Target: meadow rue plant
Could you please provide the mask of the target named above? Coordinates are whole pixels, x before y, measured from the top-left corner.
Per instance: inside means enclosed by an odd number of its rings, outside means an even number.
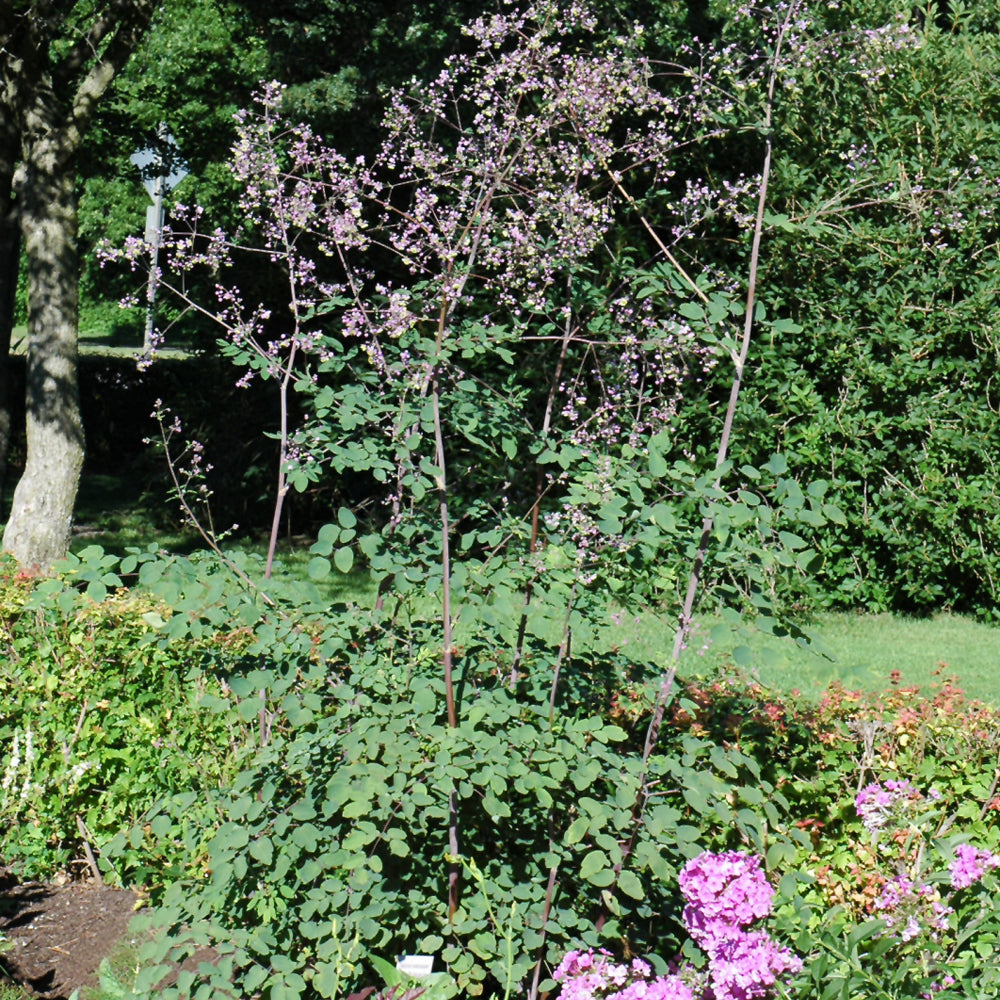
[[[715,853],[706,851],[686,864],[679,877],[679,885],[687,904],[682,914],[687,931],[708,956],[708,975],[687,965],[671,975],[654,977],[650,965],[639,958],[627,963],[615,963],[608,952],[569,951],[552,977],[563,986],[559,1000],[710,1000],[748,1000],[770,996],[786,976],[800,971],[802,960],[785,947],[777,944],[765,930],[751,929],[754,924],[770,915],[774,893],[764,874],[759,856],[736,852]]]
[[[253,842],[244,823],[225,824],[211,840],[212,886],[177,889],[172,917],[180,928],[216,913],[247,975],[246,992],[303,988],[307,977],[329,989],[324,953],[272,970],[262,959],[335,911],[376,946],[387,947],[402,933],[422,936],[470,991],[495,972],[496,918],[461,898],[459,859],[481,851],[497,862],[483,871],[496,898],[516,900],[525,941],[512,982],[560,952],[570,937],[593,947],[638,928],[638,907],[674,873],[659,851],[683,816],[659,791],[687,787],[698,745],[685,746],[684,765],[656,744],[676,664],[664,675],[641,755],[613,752],[617,815],[612,823],[604,785],[592,793],[596,816],[534,791],[548,760],[577,793],[596,788],[598,776],[547,746],[565,730],[576,739],[579,709],[600,700],[599,657],[589,648],[610,606],[636,601],[633,568],[684,555],[696,563],[681,617],[686,631],[708,544],[743,530],[754,567],[761,562],[756,508],[784,501],[823,522],[780,461],[770,464],[776,488],[741,500],[726,449],[757,310],[755,263],[746,281],[705,268],[691,276],[672,252],[709,217],[722,218],[740,239],[756,192],[751,258],[756,262],[763,233],[773,102],[782,38],[798,5],[764,13],[782,24],[756,62],[757,88],[740,110],[768,147],[760,180],[709,185],[694,148],[733,130],[734,96],[695,67],[658,66],[643,55],[639,29],[605,38],[584,6],[539,0],[473,22],[466,46],[433,79],[392,96],[377,157],[349,161],[312,130],[284,118],[281,86],[269,85],[240,120],[234,165],[248,222],[240,235],[207,229],[199,209],[177,214],[163,239],[163,284],[220,326],[223,351],[250,377],[278,385],[279,464],[269,566],[284,495],[331,471],[366,480],[375,499],[339,511],[318,537],[309,571],[315,580],[363,555],[380,589],[370,623],[329,620],[331,672],[344,677],[344,690],[325,690],[296,744],[281,745],[249,769],[238,795],[265,782]],[[706,985],[722,1000],[764,995],[798,961],[754,925],[770,912],[771,892],[758,862],[726,855],[688,871],[690,924],[709,957]],[[678,460],[677,427],[685,396],[721,358],[735,367],[723,438],[710,476]],[[287,283],[288,303],[264,303],[234,284],[228,263],[244,251],[276,266]],[[765,839],[751,808],[729,811],[722,784],[694,791],[692,808],[736,825],[755,847]],[[347,775],[332,746],[364,774],[350,802],[319,792],[319,757]],[[682,981],[656,980],[640,965],[606,970],[609,991],[684,990]],[[358,749],[362,724],[376,709],[348,687],[367,684],[394,727]],[[519,859],[545,857],[547,884],[512,870],[497,852],[515,850]],[[603,912],[588,928],[560,900],[591,900],[598,886]],[[205,307],[188,291],[193,274],[210,273],[217,303]],[[461,741],[469,737],[477,754],[495,732],[496,748],[459,768]],[[295,428],[287,401],[297,391],[314,418]],[[676,536],[701,517],[704,539],[697,553]],[[394,858],[426,852],[403,886]],[[377,760],[384,757],[394,790],[376,789]],[[773,824],[778,807],[753,784],[759,807]],[[247,900],[242,912],[217,914],[222,896]],[[137,241],[118,256],[139,267],[146,255]],[[543,749],[544,763],[511,742],[512,734]],[[422,771],[427,755],[447,769],[432,782]],[[529,768],[522,786],[496,767]],[[375,841],[360,870],[348,853],[365,847]],[[647,940],[674,933],[645,924]],[[628,735],[601,725],[608,744]],[[428,902],[444,883],[448,899]],[[766,579],[752,587],[765,603]]]
[[[485,429],[473,421],[447,422],[447,407],[484,390],[511,413],[499,448],[509,459],[551,437],[558,412],[570,427],[568,441],[598,484],[573,496],[567,469],[543,469],[539,490],[566,496],[566,547],[583,567],[619,555],[623,534],[594,512],[608,504],[599,482],[620,471],[620,448],[643,449],[649,437],[672,426],[685,382],[712,364],[712,352],[697,343],[694,329],[664,312],[606,252],[605,240],[649,188],[667,190],[693,138],[716,111],[708,102],[679,101],[669,90],[664,73],[637,51],[641,33],[595,44],[595,20],[583,6],[540,2],[474,21],[467,30],[475,48],[451,59],[433,81],[393,96],[384,124],[384,143],[374,163],[346,159],[309,128],[284,119],[280,84],[264,86],[254,107],[239,116],[233,166],[248,224],[239,235],[205,228],[201,209],[177,207],[160,243],[165,262],[157,280],[195,311],[212,317],[224,335],[224,349],[244,371],[239,384],[257,377],[277,384],[280,404],[279,456],[272,547],[286,493],[315,481],[322,465],[365,472],[398,485],[387,501],[395,520],[410,502],[415,479],[420,498],[452,483],[442,435],[467,428],[477,445]],[[330,374],[348,369],[356,385],[362,366],[369,393],[365,426],[383,429],[384,443],[357,447],[357,418],[348,425],[349,443],[324,420],[302,428],[291,425],[287,397],[292,388],[327,399]],[[225,280],[236,253],[262,251],[286,274],[288,309],[261,304]],[[525,426],[524,388],[508,380],[484,382],[475,362],[488,348],[505,366],[530,356],[543,394],[540,426]],[[210,308],[191,295],[191,278],[208,270],[214,277],[216,305]],[[143,267],[149,250],[138,238],[104,256]],[[720,203],[740,202],[747,192],[723,188]],[[438,415],[421,427],[423,400]],[[376,273],[371,262],[378,256],[393,262]],[[701,220],[678,223],[685,233]],[[697,295],[706,294],[681,272]]]

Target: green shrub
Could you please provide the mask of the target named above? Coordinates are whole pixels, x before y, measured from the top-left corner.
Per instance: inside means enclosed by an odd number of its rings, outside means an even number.
[[[529,980],[537,960],[552,964],[574,942],[642,947],[668,954],[677,948],[678,907],[673,887],[678,866],[707,843],[737,840],[761,849],[764,828],[752,804],[776,824],[779,816],[753,759],[686,735],[650,761],[642,791],[641,739],[592,711],[609,702],[599,680],[580,693],[579,708],[551,717],[537,691],[510,688],[491,662],[463,653],[463,712],[456,728],[446,721],[444,692],[435,659],[411,659],[409,651],[433,635],[415,623],[409,636],[379,636],[374,629],[356,632],[350,659],[279,683],[265,670],[231,682],[245,717],[266,704],[284,703],[284,721],[276,739],[249,761],[232,788],[212,797],[219,820],[204,841],[192,830],[190,846],[204,845],[205,878],[180,880],[164,892],[155,921],[169,923],[172,937],[151,952],[146,987],[155,983],[161,961],[209,943],[227,954],[226,962],[205,974],[212,989],[225,990],[232,977],[236,991],[325,996],[342,974],[341,958],[358,938],[374,956],[416,952],[438,956],[470,995]],[[448,875],[462,866],[476,873],[455,913],[448,913]],[[174,837],[191,800],[185,795],[161,808],[159,830]],[[459,833],[459,855],[448,839],[453,811]]]
[[[0,838],[0,856],[25,876],[44,876],[82,861],[86,845],[100,854],[111,838],[137,823],[161,798],[183,791],[215,789],[230,781],[237,752],[247,735],[198,706],[201,696],[221,689],[215,667],[227,657],[221,641],[170,647],[157,644],[155,624],[168,612],[159,600],[122,590],[109,593],[105,583],[89,581],[99,599],[18,573],[11,561],[0,565],[0,669],[4,694],[0,715],[0,767],[3,771],[0,811],[4,820]],[[142,853],[139,836],[119,859],[118,875],[126,879]],[[147,874],[156,867],[148,858],[142,866]]]

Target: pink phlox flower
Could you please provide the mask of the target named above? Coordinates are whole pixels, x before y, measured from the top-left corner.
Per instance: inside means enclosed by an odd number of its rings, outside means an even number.
[[[683,912],[684,923],[694,940],[709,950],[712,940],[723,937],[732,929],[744,928],[770,914],[774,892],[760,867],[761,857],[740,852],[726,852],[719,854],[704,852],[686,864],[679,877],[681,891],[688,903]]]
[[[789,950],[776,944],[765,931],[748,932],[736,930],[727,939],[717,941],[708,958],[712,991],[716,1000],[750,1000],[766,996],[782,974],[798,972],[802,967],[802,960]]]
[[[799,972],[803,961],[789,949],[776,944],[765,931],[748,931],[749,925],[771,914],[774,890],[767,881],[760,857],[737,852],[720,853],[704,852],[686,864],[678,879],[685,900],[684,921],[693,939],[706,951],[709,959],[707,981],[695,988],[676,974],[653,979],[649,964],[637,958],[629,966],[610,963],[607,952],[568,952],[552,976],[562,984],[561,1000],[695,1000],[695,989],[702,1000],[754,1000],[768,996],[782,974]]]
[[[567,979],[560,992],[560,1000],[593,1000],[603,994],[606,983],[602,976],[592,975],[581,975]]]
[[[695,1000],[692,991],[678,976],[673,975],[651,979],[652,969],[648,963],[636,957],[629,965],[614,963],[606,951],[587,950],[567,952],[552,976],[561,985],[560,1000],[657,1000]]]
[[[631,964],[631,973],[636,976],[647,978],[651,975],[652,970],[650,964],[639,958],[633,958]]]
[[[609,990],[615,990],[625,986],[629,977],[629,970],[627,966],[610,961],[610,953],[602,949],[596,953],[592,950],[568,952],[554,972],[553,979],[564,984],[560,996],[562,1000],[593,1000],[598,996],[606,996]]]
[[[989,850],[979,849],[967,844],[959,844],[955,851],[956,857],[949,867],[952,886],[956,889],[961,889],[969,887],[981,878],[988,871],[1000,866],[1000,856],[994,855]]]
[[[679,976],[671,975],[657,978],[651,981],[643,980],[636,981],[625,989],[608,997],[607,1000],[694,1000],[694,996],[690,987]]]
[[[889,780],[882,784],[876,782],[868,785],[859,792],[855,801],[856,810],[866,829],[873,833],[886,826],[891,816],[901,803],[921,798],[920,792],[907,780]]]
[[[948,915],[954,912],[953,908],[945,905],[939,901],[932,902],[933,921],[933,925],[936,930],[943,931],[948,930],[949,926]]]
[[[912,898],[914,894],[914,882],[905,875],[899,875],[886,884],[874,904],[874,909],[878,911],[894,911],[906,900]]]
[[[567,978],[583,974],[596,967],[601,969],[606,963],[607,958],[611,957],[609,952],[602,950],[595,953],[591,948],[585,951],[579,950],[572,950],[566,953],[554,972],[553,977],[557,982]]]
[[[938,993],[955,984],[956,980],[951,975],[944,975],[940,981],[930,985],[930,992],[924,993],[922,995],[923,1000],[933,1000],[934,994]]]

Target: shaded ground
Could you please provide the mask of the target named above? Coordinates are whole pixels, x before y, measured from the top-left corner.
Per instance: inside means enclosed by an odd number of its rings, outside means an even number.
[[[9,944],[0,957],[0,962],[10,977],[32,994],[52,1000],[66,1000],[77,988],[84,990],[98,985],[96,972],[103,958],[108,957],[127,935],[129,923],[134,915],[137,898],[133,893],[84,882],[72,882],[59,886],[29,883],[19,885],[6,878],[0,885],[0,932]]]

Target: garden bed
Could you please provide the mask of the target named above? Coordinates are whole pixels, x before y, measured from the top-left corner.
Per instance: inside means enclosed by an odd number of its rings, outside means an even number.
[[[0,909],[0,932],[9,944],[0,959],[8,976],[32,995],[58,1000],[70,997],[74,991],[98,987],[98,970],[102,960],[109,957],[128,940],[128,928],[140,898],[134,893],[88,882],[65,882],[61,884],[27,883],[17,884],[9,877],[3,887],[3,903]]]

